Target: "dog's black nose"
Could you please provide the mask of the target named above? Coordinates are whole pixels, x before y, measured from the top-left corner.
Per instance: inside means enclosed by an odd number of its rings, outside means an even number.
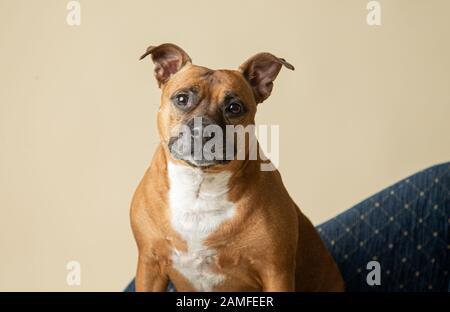
[[[214,121],[207,117],[193,117],[187,124],[191,132],[192,139],[197,140],[201,140],[202,144],[210,140],[215,137],[215,133],[209,126],[217,125]]]
[[[195,138],[199,138],[203,136],[202,129],[198,127],[194,127],[192,130],[192,136]]]

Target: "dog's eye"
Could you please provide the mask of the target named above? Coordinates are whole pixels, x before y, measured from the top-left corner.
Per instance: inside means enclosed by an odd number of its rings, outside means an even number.
[[[241,114],[244,110],[244,109],[241,103],[237,102],[231,102],[225,109],[225,110],[228,114],[236,116]]]
[[[177,105],[182,106],[186,106],[189,102],[189,95],[184,93],[182,93],[177,95],[176,94],[175,100]]]

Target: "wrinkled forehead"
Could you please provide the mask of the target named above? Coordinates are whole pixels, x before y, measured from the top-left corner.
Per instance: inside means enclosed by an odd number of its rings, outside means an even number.
[[[166,96],[170,97],[178,91],[188,89],[193,87],[199,90],[205,96],[207,96],[218,101],[227,94],[232,93],[250,106],[254,101],[252,90],[248,83],[239,71],[233,70],[214,70],[204,67],[193,65],[188,65],[183,68],[173,76],[171,78],[165,86],[163,92]]]

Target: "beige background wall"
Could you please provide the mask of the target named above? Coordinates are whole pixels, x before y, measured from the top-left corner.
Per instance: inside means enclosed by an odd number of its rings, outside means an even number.
[[[83,1],[81,26],[71,27],[66,24],[66,0],[29,1],[23,0],[0,0],[0,290],[121,290],[134,273],[136,252],[128,221],[128,208],[133,191],[147,166],[158,141],[155,124],[159,93],[152,76],[150,61],[138,62],[138,58],[149,44],[173,42],[183,47],[198,64],[214,68],[234,68],[255,52],[269,51],[290,61],[298,69],[294,72],[282,71],[277,80],[272,97],[261,105],[257,117],[258,123],[279,123],[281,133],[280,170],[293,197],[316,224],[340,212],[395,181],[432,164],[450,160],[450,32],[450,1],[382,0],[382,26],[369,27],[366,22],[366,0],[252,1]],[[70,260],[80,261],[82,269],[82,284],[78,287],[66,286],[66,263]]]

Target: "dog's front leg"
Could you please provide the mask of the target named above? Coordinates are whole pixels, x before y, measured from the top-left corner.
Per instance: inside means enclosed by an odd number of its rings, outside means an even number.
[[[139,257],[136,278],[136,291],[141,292],[151,292],[149,291],[158,292],[162,292],[166,290],[168,283],[168,277],[161,272],[160,265],[157,260],[150,259],[145,255],[140,255]]]

